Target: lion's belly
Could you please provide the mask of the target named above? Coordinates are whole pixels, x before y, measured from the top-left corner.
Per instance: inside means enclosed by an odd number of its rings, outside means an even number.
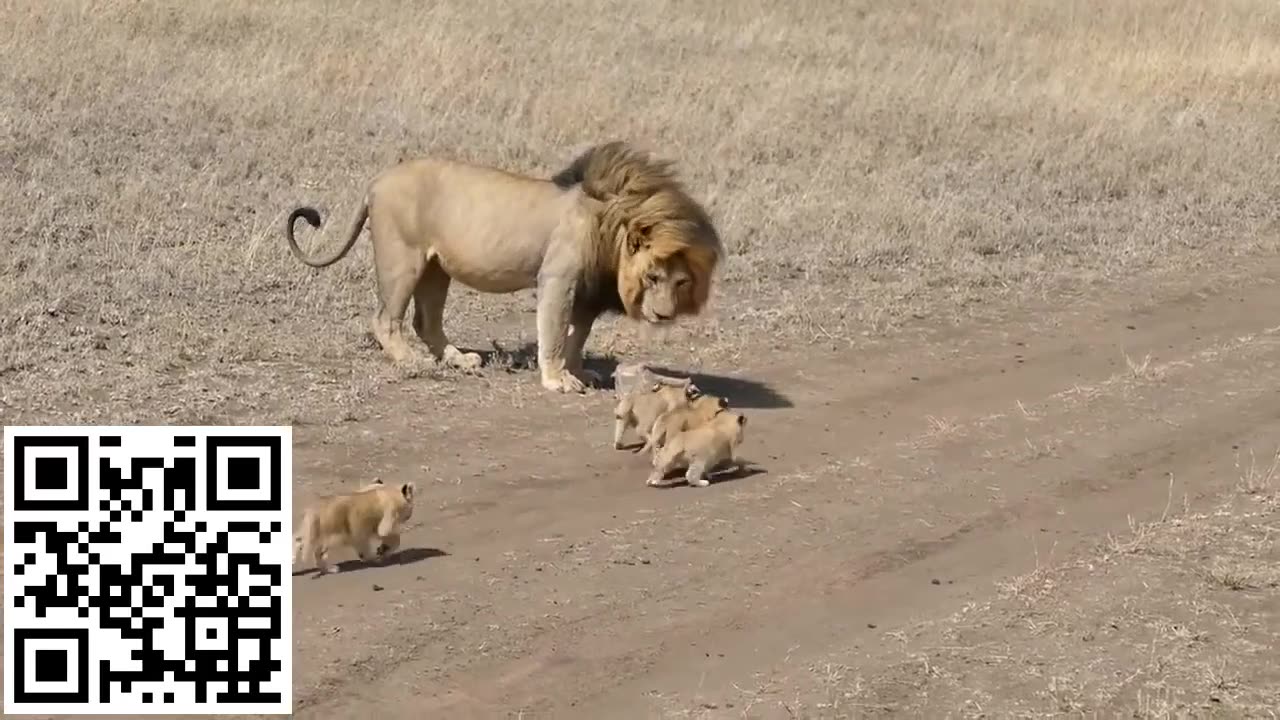
[[[536,275],[533,281],[524,273],[497,270],[469,269],[452,270],[445,264],[445,269],[453,279],[477,291],[489,293],[509,293],[533,287],[536,283]]]
[[[466,250],[459,252],[455,249],[435,253],[442,267],[454,281],[461,283],[477,291],[489,293],[509,293],[535,287],[540,258],[530,258],[526,259],[505,254],[500,247],[487,252]]]

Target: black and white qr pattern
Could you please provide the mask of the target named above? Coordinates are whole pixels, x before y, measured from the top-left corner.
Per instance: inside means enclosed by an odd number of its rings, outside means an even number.
[[[4,714],[287,714],[292,712],[292,584],[285,572],[291,562],[291,429],[287,427],[4,427]]]

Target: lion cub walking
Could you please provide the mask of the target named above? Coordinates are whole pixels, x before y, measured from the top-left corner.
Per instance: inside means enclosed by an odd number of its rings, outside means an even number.
[[[651,430],[657,418],[662,414],[676,408],[685,407],[700,394],[699,389],[691,382],[672,384],[656,381],[651,387],[643,389],[638,388],[622,397],[615,407],[615,425],[613,443],[615,449],[623,449],[622,439],[627,429],[634,428],[641,439],[647,441],[643,447],[647,448]]]
[[[678,479],[667,480],[665,475],[682,468],[687,469],[683,480],[692,487],[705,487],[710,484],[706,474],[732,465],[741,468],[741,462],[736,456],[736,449],[743,442],[746,419],[743,414],[724,411],[717,413],[702,425],[675,433],[663,446],[654,452],[652,463],[653,469],[647,481],[648,486],[664,487],[676,484]]]
[[[342,543],[350,546],[361,560],[368,561],[371,557],[382,561],[399,546],[401,526],[412,516],[417,485],[412,482],[389,485],[376,481],[354,492],[322,498],[306,510],[294,539],[294,561],[299,562],[311,557],[321,575],[336,572],[338,568],[328,562],[328,550]],[[375,537],[379,542],[376,548],[370,547]]]
[[[663,446],[667,439],[677,434],[704,425],[718,414],[728,410],[729,404],[725,398],[707,394],[700,394],[682,405],[665,409],[652,421],[645,445],[640,449],[651,453]]]

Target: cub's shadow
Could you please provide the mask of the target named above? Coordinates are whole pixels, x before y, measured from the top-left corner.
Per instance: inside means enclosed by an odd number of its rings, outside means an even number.
[[[680,377],[687,375],[702,392],[726,398],[731,409],[774,409],[795,407],[790,400],[767,384],[752,380],[705,373],[689,373],[660,366],[649,366],[652,371],[659,374]]]
[[[385,568],[412,564],[434,558],[448,556],[446,551],[436,548],[405,548],[399,550],[384,561],[380,563],[376,561],[362,561],[358,559],[346,560],[334,563],[338,569],[338,574],[343,574],[355,570]],[[306,575],[313,575],[317,577],[322,577],[316,568],[308,567],[303,570],[296,570],[291,574],[295,577]],[[307,558],[303,562],[310,562]]]
[[[752,380],[705,373],[691,373],[661,366],[648,366],[653,372],[674,377],[690,377],[695,385],[704,392],[726,398],[731,408],[750,409],[773,409],[795,407],[790,400],[767,384]],[[466,349],[481,355],[483,367],[499,368],[511,373],[536,369],[536,342],[528,342],[517,348],[508,350],[495,345],[495,350]],[[615,389],[614,373],[620,363],[615,357],[598,355],[588,352],[584,358],[584,367],[597,373],[601,379],[601,389],[611,391]]]

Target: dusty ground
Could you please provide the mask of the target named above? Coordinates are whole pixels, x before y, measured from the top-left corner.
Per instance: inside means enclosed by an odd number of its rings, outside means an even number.
[[[500,3],[0,2],[7,39],[0,52],[0,187],[10,210],[0,215],[0,421],[7,423],[292,423],[295,434],[295,503],[372,478],[417,480],[423,492],[400,565],[294,580],[298,717],[792,718],[1100,715],[1268,717],[1280,708],[1277,656],[1278,402],[1280,127],[1280,12],[1272,2],[1102,2]],[[291,206],[315,202],[340,227],[367,177],[398,157],[433,151],[548,176],[587,144],[620,136],[674,156],[719,222],[731,251],[709,315],[662,338],[605,322],[588,345],[601,359],[646,360],[689,373],[748,412],[751,475],[698,490],[644,488],[642,459],[610,448],[609,397],[548,395],[529,370],[493,366],[478,375],[389,368],[365,333],[374,301],[367,242],[336,267],[311,273],[287,254],[280,229]],[[492,297],[455,289],[445,323],[463,346],[532,341],[532,296]]]

